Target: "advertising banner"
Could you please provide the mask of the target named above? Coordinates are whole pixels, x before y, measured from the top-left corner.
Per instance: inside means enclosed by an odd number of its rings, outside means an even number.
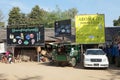
[[[44,27],[43,26],[41,27],[27,27],[13,28],[7,28],[7,45],[10,46],[43,46],[44,44]]]
[[[86,15],[81,15],[75,16],[75,20],[76,34],[76,43],[85,44],[94,44],[105,43],[105,27],[104,14],[92,14],[88,15],[90,14],[84,14]]]
[[[71,20],[69,18],[68,20],[64,20],[58,21],[55,22],[55,37],[59,37],[70,36],[71,34]]]

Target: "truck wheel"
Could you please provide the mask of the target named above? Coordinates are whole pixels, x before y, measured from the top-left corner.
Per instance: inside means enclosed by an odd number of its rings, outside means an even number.
[[[74,67],[76,66],[76,59],[74,58],[72,58],[70,62],[71,66]]]

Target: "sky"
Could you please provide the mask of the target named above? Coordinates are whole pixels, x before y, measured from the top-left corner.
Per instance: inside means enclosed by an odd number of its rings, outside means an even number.
[[[49,11],[55,10],[56,5],[60,6],[59,7],[62,11],[67,10],[71,8],[77,8],[78,12],[78,16],[80,14],[96,14],[96,13],[100,14],[104,14],[105,16],[105,26],[108,27],[113,27],[113,20],[118,19],[120,15],[120,0],[0,0],[0,10],[2,11],[4,18],[4,20],[2,21],[6,22],[6,25],[8,20],[8,15],[10,11],[11,11],[13,7],[19,7],[22,13],[30,13],[30,12],[35,5],[39,5],[39,7]]]

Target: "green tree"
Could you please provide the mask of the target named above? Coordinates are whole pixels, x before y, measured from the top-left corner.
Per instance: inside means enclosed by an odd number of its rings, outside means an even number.
[[[27,24],[27,18],[26,14],[22,13],[20,15],[20,25],[22,26],[26,26]]]
[[[36,6],[32,8],[31,12],[28,14],[20,13],[20,11],[19,7],[13,7],[13,8],[10,12],[9,14],[8,25],[13,27],[30,26],[28,27],[32,26],[30,27],[35,26],[39,26],[40,24],[44,24],[45,27],[50,27],[48,28],[54,27],[54,22],[56,21],[68,19],[72,19],[72,26],[74,26],[74,17],[78,12],[76,8],[73,8],[63,11],[57,6],[56,6],[55,10],[51,11],[46,11],[38,6],[37,4]]]
[[[60,20],[61,10],[57,5],[55,9],[56,10],[50,11],[46,11],[44,10],[41,12],[45,13],[41,16],[42,18],[41,22],[42,20],[42,25],[43,23],[45,27],[49,28],[54,27],[54,23],[56,20]]]
[[[63,18],[72,19],[74,19],[75,15],[77,15],[78,11],[76,8],[72,8],[70,9],[69,9],[63,12],[62,15]]]
[[[69,9],[63,12],[62,15],[63,19],[71,19],[72,21],[71,20],[72,25],[70,26],[74,27],[75,25],[75,15],[79,14],[78,13],[78,10],[76,8],[72,8],[70,9]]]
[[[54,10],[50,12],[48,12],[48,13],[47,17],[48,15],[47,21],[48,19],[47,23],[48,23],[47,27],[54,27],[54,22],[57,21],[62,20],[71,19],[72,21],[72,26],[74,26],[75,22],[74,18],[75,16],[78,12],[79,11],[75,8],[73,8],[63,11],[57,6],[56,6],[55,10]]]
[[[59,17],[58,19],[58,14],[57,16],[56,12],[52,11],[54,12],[50,12],[46,15],[48,16],[47,19],[47,23],[46,27],[50,27],[48,28],[54,27],[54,22],[60,19]]]
[[[19,27],[21,20],[20,22],[21,18],[21,15],[19,7],[13,7],[9,14],[8,23],[9,27]]]
[[[42,9],[37,5],[33,8],[32,9],[32,10],[30,14],[28,16],[29,20],[28,18],[28,25],[34,25],[32,26],[37,25],[43,24],[43,19],[45,15],[45,11]]]
[[[120,26],[120,15],[119,18],[117,20],[113,20],[113,25],[116,26]]]

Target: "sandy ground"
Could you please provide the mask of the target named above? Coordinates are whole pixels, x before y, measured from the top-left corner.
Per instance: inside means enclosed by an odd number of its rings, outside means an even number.
[[[120,68],[117,68],[113,67],[113,66],[106,70],[104,69],[83,69],[79,67],[81,66],[78,66],[75,68],[67,66],[63,67],[53,66],[49,65],[49,63],[45,63],[29,62],[24,62],[20,63],[16,63],[10,64],[0,63],[0,80],[120,80]]]

